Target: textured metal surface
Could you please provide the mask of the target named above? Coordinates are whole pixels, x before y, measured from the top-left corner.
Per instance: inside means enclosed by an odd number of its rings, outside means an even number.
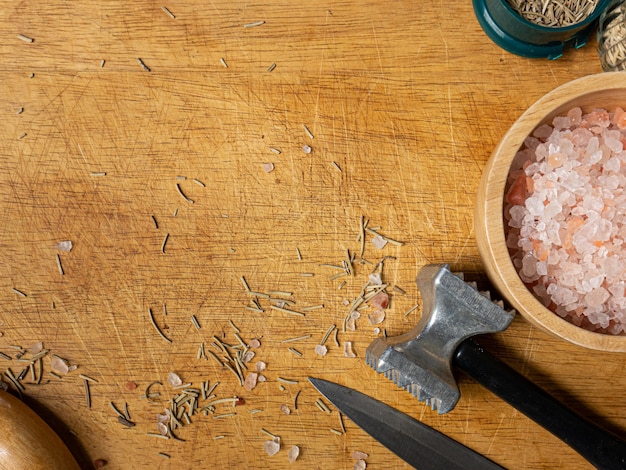
[[[336,407],[365,431],[411,465],[422,470],[472,470],[483,469],[488,470],[503,469],[499,465],[430,427],[399,411],[373,398],[352,389],[320,379],[308,378],[314,387],[328,399]]]
[[[452,356],[459,344],[465,339],[480,334],[497,332],[506,329],[514,318],[514,313],[505,311],[502,307],[492,302],[487,293],[479,292],[450,271],[447,265],[427,265],[420,270],[416,281],[422,296],[423,310],[421,319],[413,329],[399,336],[375,339],[366,350],[366,362],[374,369],[442,414],[453,410],[460,396],[452,370]]]

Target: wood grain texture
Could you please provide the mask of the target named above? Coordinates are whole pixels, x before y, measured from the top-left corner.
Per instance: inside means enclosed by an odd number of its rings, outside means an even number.
[[[0,391],[0,422],[5,435],[0,446],[0,468],[5,469],[21,468],[61,470],[75,470],[79,468],[68,448],[48,424],[30,408],[17,398],[4,391]]]
[[[450,263],[455,270],[481,271],[473,224],[474,200],[487,156],[519,115],[544,93],[574,78],[601,71],[593,43],[554,62],[514,57],[492,44],[479,27],[470,3],[412,2],[283,1],[247,2],[181,0],[166,5],[177,18],[172,19],[153,1],[10,2],[0,12],[0,111],[3,123],[0,127],[0,302],[0,350],[14,357],[0,365],[20,371],[12,345],[28,346],[37,341],[80,368],[57,380],[46,361],[41,385],[24,378],[27,396],[65,425],[57,429],[84,467],[100,457],[112,468],[353,468],[352,451],[368,452],[368,468],[404,469],[409,467],[346,420],[346,433],[340,436],[337,412],[325,415],[313,405],[319,395],[305,382],[308,375],[337,380],[395,406],[511,469],[589,468],[571,449],[465,377],[459,377],[463,397],[454,412],[440,417],[364,365],[364,350],[375,335],[364,314],[355,332],[339,332],[338,342],[353,341],[357,359],[346,359],[330,339],[328,356],[321,358],[312,351],[330,324],[341,326],[347,307],[364,286],[369,268],[362,265],[341,291],[328,277],[337,271],[319,264],[341,262],[347,249],[357,253],[360,216],[403,245],[376,250],[368,239],[364,256],[373,263],[388,255],[383,278],[407,291],[406,297],[395,293],[383,327],[391,335],[409,330],[419,318],[419,311],[403,316],[420,299],[413,279],[424,263]],[[492,351],[584,415],[624,435],[624,356],[581,349],[555,340],[518,318],[506,332],[484,340]],[[175,393],[166,383],[170,370],[197,386],[202,380],[218,381],[217,397],[241,396],[245,401],[233,417],[196,416],[176,434],[185,442],[146,436],[156,430],[156,417]],[[213,335],[235,344],[230,319],[240,328],[242,339],[262,338],[254,360],[267,362],[266,382],[246,392],[231,372],[196,355],[201,342],[210,350]],[[295,308],[324,304],[302,318],[269,309],[265,300],[263,313],[251,312],[241,276],[257,291],[292,291]],[[262,428],[282,437],[283,450],[271,458],[264,453]],[[121,426],[109,404],[127,404],[136,427]],[[150,381],[162,381],[157,405],[140,398]],[[99,381],[91,386],[92,406],[86,407],[80,371]],[[289,466],[286,454],[291,445],[301,446],[301,459]],[[149,307],[171,343],[159,337],[148,318]],[[74,242],[69,254],[54,248],[62,239]],[[278,376],[299,381],[280,391]],[[313,337],[295,344],[281,341],[307,333]],[[280,413],[282,403],[292,407],[290,416]],[[18,33],[34,38],[31,44],[17,39]],[[260,20],[266,23],[250,29],[242,25]],[[269,174],[261,166],[269,161],[276,166]],[[185,201],[176,190],[176,183],[193,203]],[[65,274],[59,272],[55,255],[59,254]],[[194,328],[190,315],[196,316],[202,328]],[[141,58],[151,71],[144,71],[136,59]],[[291,402],[300,389],[297,411]],[[289,345],[304,353],[296,358]],[[127,391],[129,380],[139,388]]]

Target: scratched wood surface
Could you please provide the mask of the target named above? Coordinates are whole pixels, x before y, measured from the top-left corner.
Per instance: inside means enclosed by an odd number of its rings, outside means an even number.
[[[469,2],[364,1],[268,0],[261,2],[178,0],[166,3],[174,19],[152,0],[60,2],[7,0],[0,10],[0,227],[0,350],[13,359],[1,359],[0,369],[21,372],[14,347],[42,341],[50,352],[43,362],[43,376],[24,376],[25,399],[53,424],[86,469],[102,458],[110,468],[263,468],[352,469],[352,451],[367,452],[368,469],[410,468],[346,419],[343,433],[336,410],[327,415],[314,405],[319,396],[306,381],[307,376],[327,378],[358,389],[412,415],[510,469],[589,468],[574,451],[464,376],[459,377],[462,399],[453,413],[439,416],[364,365],[364,349],[377,336],[364,311],[354,332],[341,329],[350,302],[359,294],[372,267],[356,263],[354,277],[328,279],[339,271],[324,266],[361,250],[357,240],[361,215],[388,237],[405,243],[377,249],[368,233],[363,257],[375,263],[386,255],[382,279],[407,291],[405,296],[393,291],[382,329],[392,336],[410,329],[419,318],[420,309],[404,316],[420,299],[413,278],[426,263],[450,263],[454,270],[481,271],[473,229],[473,204],[481,172],[489,153],[514,120],[536,99],[558,85],[582,75],[602,72],[592,43],[553,62],[515,57],[496,47],[480,29]],[[583,415],[624,436],[624,355],[587,351],[552,339],[518,318],[506,332],[484,340],[490,349]],[[155,438],[156,416],[178,392],[166,383],[169,371],[197,387],[203,381],[217,382],[216,398],[243,397],[241,406],[218,405],[214,415],[197,415],[175,433],[182,441]],[[230,320],[239,328],[242,340],[261,339],[250,369],[259,361],[267,363],[266,382],[247,392],[231,371],[197,355],[202,344],[212,352],[213,337],[237,345]],[[242,275],[253,291],[291,291],[294,310],[324,304],[300,318],[271,308],[268,299],[259,299],[264,313],[249,310],[253,297],[244,290]],[[59,378],[51,375],[50,353],[80,367]],[[331,335],[325,358],[313,353],[326,329],[337,324],[339,348]],[[264,450],[263,429],[281,437],[282,450],[271,458]],[[119,423],[109,403],[127,407],[136,426],[129,429]],[[93,377],[90,409],[86,404],[81,373]],[[161,381],[150,390],[161,393],[152,403],[141,397],[148,383]],[[302,450],[299,459],[290,466],[286,452],[295,444]],[[343,344],[352,340],[356,358],[344,358]],[[65,239],[74,243],[69,253],[54,246]],[[150,321],[148,309],[168,339],[161,338]],[[288,344],[283,340],[310,334],[311,338]],[[279,377],[298,382],[283,385]]]

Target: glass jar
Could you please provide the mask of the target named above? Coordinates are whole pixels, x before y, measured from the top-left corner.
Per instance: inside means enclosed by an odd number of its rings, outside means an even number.
[[[597,49],[603,71],[617,71],[626,70],[626,3],[622,0],[613,0],[600,16],[597,31],[598,46]]]

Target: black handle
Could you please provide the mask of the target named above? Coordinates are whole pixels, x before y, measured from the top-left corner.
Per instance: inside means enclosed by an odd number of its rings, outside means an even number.
[[[583,418],[507,365],[493,356],[473,340],[469,339],[462,342],[455,352],[455,362],[458,367],[496,395],[529,417],[569,445],[597,468],[604,470],[617,469],[626,469],[626,442]]]

